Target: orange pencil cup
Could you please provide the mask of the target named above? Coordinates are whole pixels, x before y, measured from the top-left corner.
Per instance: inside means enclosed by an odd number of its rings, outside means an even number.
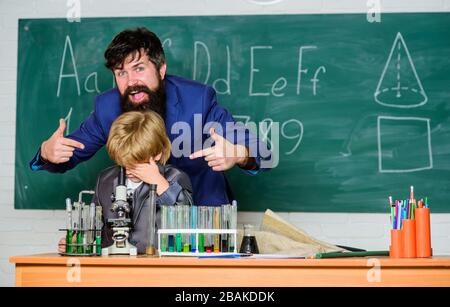
[[[430,208],[416,208],[414,212],[416,221],[416,249],[417,257],[424,258],[432,256],[431,241],[430,218]]]
[[[390,252],[389,254],[391,258],[400,258],[402,257],[403,243],[403,231],[401,230],[391,229],[391,241]]]
[[[403,241],[403,257],[408,258],[415,258],[416,256],[416,221],[411,219],[406,219],[402,221]]]

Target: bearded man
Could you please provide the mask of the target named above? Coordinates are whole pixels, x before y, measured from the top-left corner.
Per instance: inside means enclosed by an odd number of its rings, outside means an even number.
[[[61,118],[59,127],[50,138],[42,143],[37,153],[30,163],[31,169],[62,173],[73,168],[78,164],[89,159],[106,143],[112,123],[122,112],[151,110],[158,113],[165,121],[166,131],[172,143],[178,137],[179,127],[190,127],[191,132],[195,132],[194,121],[195,117],[201,117],[201,131],[208,130],[209,125],[217,128],[198,136],[191,133],[183,136],[183,153],[187,150],[189,154],[180,154],[174,152],[179,146],[172,149],[172,154],[168,163],[188,174],[193,186],[194,201],[195,205],[218,205],[231,203],[233,195],[223,172],[237,165],[249,174],[255,174],[268,167],[261,166],[261,162],[271,159],[270,154],[262,157],[259,151],[261,141],[248,130],[239,128],[228,132],[228,124],[235,124],[232,114],[218,104],[215,91],[212,87],[187,79],[166,74],[167,66],[161,41],[154,33],[145,28],[123,30],[113,39],[105,51],[106,67],[112,71],[117,87],[95,97],[95,108],[76,131],[64,137],[65,123]],[[141,176],[142,165],[136,165],[127,169],[128,174],[137,178]],[[194,144],[205,144],[209,140],[215,145],[205,148],[192,148]]]

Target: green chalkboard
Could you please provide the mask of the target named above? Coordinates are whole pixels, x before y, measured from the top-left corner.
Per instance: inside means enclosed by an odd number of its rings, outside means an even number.
[[[278,211],[353,212],[388,212],[387,199],[389,195],[399,199],[408,197],[409,186],[414,184],[417,196],[429,196],[433,212],[450,212],[448,197],[450,185],[450,13],[407,13],[401,14],[383,14],[380,23],[369,23],[364,14],[176,17],[110,18],[83,18],[80,23],[59,19],[24,19],[19,21],[15,182],[15,208],[64,208],[65,197],[77,198],[79,190],[93,188],[98,171],[111,163],[104,151],[64,175],[30,171],[28,163],[41,143],[56,129],[60,117],[70,118],[69,132],[74,130],[92,109],[94,95],[114,86],[112,75],[104,66],[103,53],[113,36],[125,28],[144,26],[158,34],[164,43],[169,73],[194,79],[215,86],[221,104],[228,108],[239,121],[270,124],[262,137],[268,138],[279,155],[276,168],[259,176],[251,177],[235,168],[227,174],[237,197],[240,210],[262,211],[268,208]]]

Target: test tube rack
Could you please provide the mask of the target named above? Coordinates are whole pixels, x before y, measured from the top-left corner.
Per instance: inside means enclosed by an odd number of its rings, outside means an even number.
[[[80,243],[76,243],[76,239],[73,243],[64,243],[65,248],[65,252],[58,253],[63,256],[101,256],[101,241],[96,240],[96,236],[95,236],[97,229],[86,229],[84,230],[79,230],[80,236],[81,238],[88,237],[92,236],[94,240],[92,242]],[[60,229],[58,230],[67,234],[69,230],[67,229]],[[78,233],[75,233],[74,237],[75,239]]]
[[[78,201],[73,204],[69,198],[66,199],[67,225],[66,229],[59,229],[59,231],[64,231],[66,236],[64,247],[65,252],[58,253],[63,256],[101,256],[101,241],[102,219],[102,208],[92,203],[89,205],[82,201],[83,195],[94,195],[95,192],[86,190],[79,193]]]
[[[158,229],[158,252],[159,256],[195,256],[218,255],[235,254],[237,251],[237,229]],[[161,235],[176,235],[178,234],[186,234],[195,235],[195,251],[184,252],[172,251],[161,251]],[[200,252],[199,245],[199,234],[210,235],[230,235],[232,242],[233,249],[227,252]]]

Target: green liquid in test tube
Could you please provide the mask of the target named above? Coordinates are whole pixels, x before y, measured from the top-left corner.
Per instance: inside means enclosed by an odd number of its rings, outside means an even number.
[[[66,243],[65,250],[67,254],[72,254],[72,238],[73,234],[72,227],[72,204],[70,198],[66,198],[66,211],[67,215],[66,226],[67,231],[66,238]]]

